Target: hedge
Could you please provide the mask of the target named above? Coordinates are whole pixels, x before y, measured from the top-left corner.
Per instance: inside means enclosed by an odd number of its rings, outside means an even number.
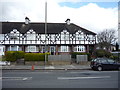
[[[24,61],[44,61],[45,59],[45,53],[25,53],[24,59],[26,60]],[[47,57],[47,61],[48,59],[48,57],[49,53],[46,53]]]
[[[26,54],[22,51],[7,51],[5,55],[6,62],[7,61],[16,61],[18,59],[24,58],[24,54]]]
[[[92,60],[91,59],[91,54],[89,53],[85,53],[77,52],[73,52],[72,54],[71,52],[71,57],[75,59],[76,59],[76,56],[79,55],[88,55],[88,61]]]
[[[99,49],[100,50],[96,50],[94,53],[94,56],[97,57],[105,57],[109,58],[112,54],[109,52],[105,50]]]

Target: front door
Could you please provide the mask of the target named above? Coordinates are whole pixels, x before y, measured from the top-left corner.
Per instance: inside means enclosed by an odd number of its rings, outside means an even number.
[[[55,55],[55,46],[50,46],[50,51],[51,55]]]

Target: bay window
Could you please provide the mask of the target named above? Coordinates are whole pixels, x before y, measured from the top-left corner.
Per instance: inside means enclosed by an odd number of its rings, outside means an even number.
[[[79,46],[74,47],[74,52],[85,52],[85,46],[81,45],[77,45]]]
[[[60,52],[69,52],[69,46],[61,46],[60,48]]]

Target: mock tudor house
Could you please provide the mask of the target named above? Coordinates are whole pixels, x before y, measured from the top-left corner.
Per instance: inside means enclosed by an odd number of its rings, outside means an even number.
[[[43,53],[45,52],[45,46],[47,51],[48,52],[52,54],[50,55],[56,55],[69,54],[72,52],[89,52],[91,53],[94,49],[96,42],[96,33],[93,32],[79,26],[72,23],[70,23],[70,19],[68,19],[67,18],[66,23],[47,23],[47,30],[45,35],[45,23],[34,23],[30,22],[29,18],[25,17],[25,22],[1,22],[2,24],[2,32],[0,35],[0,41],[1,47],[0,45],[1,51],[1,52],[10,51],[22,51],[26,52]],[[1,54],[4,55],[4,54],[5,53]]]

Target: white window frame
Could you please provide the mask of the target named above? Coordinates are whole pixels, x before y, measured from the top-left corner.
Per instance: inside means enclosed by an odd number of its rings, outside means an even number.
[[[50,34],[51,40],[55,40],[55,34],[51,34],[51,36]]]
[[[18,51],[19,47],[20,46],[9,46],[8,52],[9,51]],[[15,49],[16,50],[13,49],[14,47]]]
[[[82,31],[78,30],[75,34],[76,38],[76,40],[84,40],[84,33]]]
[[[34,30],[30,29],[27,33],[27,40],[35,40],[36,38],[36,34]]]
[[[85,52],[86,50],[85,46],[83,45],[79,45],[75,47],[74,48],[74,52]]]
[[[16,30],[18,29],[12,29],[14,30],[10,32],[10,40],[19,40],[19,35],[20,35],[19,31]]]
[[[45,34],[41,34],[41,40],[45,40]]]
[[[27,46],[26,48],[26,52],[37,52],[37,47],[35,46]]]
[[[69,32],[67,30],[63,30],[61,33],[61,40],[63,40],[68,41],[70,37],[69,36]]]
[[[0,34],[0,40],[4,40],[4,34]]]
[[[60,46],[60,52],[69,52],[69,46]]]

